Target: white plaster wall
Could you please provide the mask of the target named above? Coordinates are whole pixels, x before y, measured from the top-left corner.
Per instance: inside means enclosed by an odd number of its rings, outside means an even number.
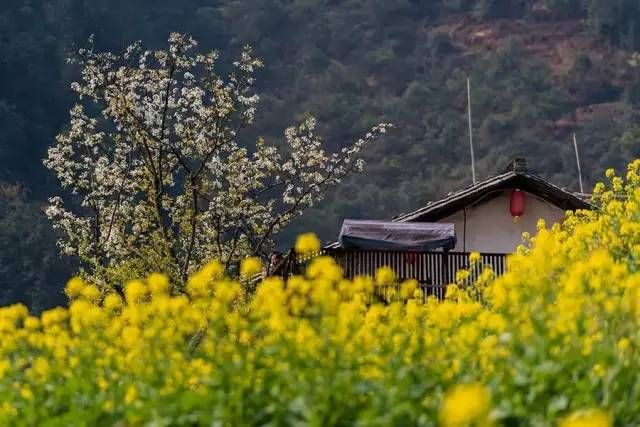
[[[564,211],[557,207],[540,199],[529,193],[525,194],[525,212],[516,223],[510,213],[510,199],[511,189],[484,203],[482,202],[472,207],[466,209],[466,243],[465,239],[465,225],[463,211],[459,211],[451,216],[440,221],[442,223],[454,223],[457,240],[455,251],[475,251],[489,253],[512,253],[522,240],[522,233],[526,231],[535,234],[537,221],[543,217],[549,226],[564,219]]]

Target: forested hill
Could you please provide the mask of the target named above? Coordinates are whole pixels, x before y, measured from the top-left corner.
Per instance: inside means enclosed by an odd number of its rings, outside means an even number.
[[[570,135],[576,131],[582,152],[583,171],[589,186],[598,178],[594,172],[610,166],[620,168],[639,152],[637,117],[640,107],[640,62],[631,54],[640,48],[640,2],[627,0],[262,0],[5,0],[0,15],[0,182],[21,184],[22,188],[5,185],[0,193],[0,301],[23,300],[38,308],[53,303],[68,270],[57,259],[51,233],[40,212],[42,200],[59,190],[54,178],[46,173],[40,159],[66,122],[71,101],[69,86],[77,71],[64,59],[94,33],[97,49],[119,50],[137,38],[150,47],[162,45],[171,31],[191,33],[203,47],[222,49],[224,59],[236,55],[244,44],[252,44],[267,66],[260,74],[261,108],[255,133],[245,135],[248,142],[258,134],[270,139],[282,138],[284,128],[310,113],[319,117],[328,143],[336,149],[379,121],[392,121],[397,128],[391,135],[367,151],[367,174],[350,179],[313,211],[307,213],[291,232],[309,228],[327,239],[335,237],[341,217],[385,218],[417,207],[470,181],[466,120],[466,79],[470,76],[473,87],[473,122],[478,174],[487,177],[516,155],[528,158],[530,166],[560,185],[578,189]]]

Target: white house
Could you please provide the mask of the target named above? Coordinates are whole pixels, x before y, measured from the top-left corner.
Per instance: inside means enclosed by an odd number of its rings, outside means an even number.
[[[548,225],[562,221],[567,210],[590,209],[591,205],[574,193],[558,187],[539,176],[527,170],[524,159],[516,159],[500,174],[459,191],[450,194],[438,201],[430,203],[415,211],[395,217],[393,221],[404,222],[430,222],[454,224],[456,239],[455,252],[510,253],[521,243],[523,232],[535,233],[538,220],[543,218]]]
[[[384,265],[391,267],[400,278],[415,278],[425,289],[425,295],[433,294],[443,298],[447,286],[455,276],[455,272],[469,265],[469,252],[479,252],[483,264],[491,267],[497,276],[507,270],[507,257],[522,241],[522,233],[527,232],[534,234],[539,219],[544,219],[548,225],[562,221],[567,210],[592,209],[592,205],[575,193],[561,188],[527,170],[526,163],[523,159],[515,159],[499,174],[456,192],[409,213],[396,216],[390,222],[362,219],[344,221],[339,240],[325,246],[322,251],[333,258],[341,265],[347,277],[375,274],[376,269]],[[294,272],[297,268],[294,257],[282,264],[289,266],[284,271]]]

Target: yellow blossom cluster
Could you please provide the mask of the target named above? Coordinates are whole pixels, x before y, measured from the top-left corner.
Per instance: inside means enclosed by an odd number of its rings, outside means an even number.
[[[320,250],[320,241],[314,233],[305,233],[298,236],[294,248],[297,253],[303,255],[307,255],[312,254]]]
[[[178,294],[162,273],[128,282],[121,293],[106,292],[76,277],[64,289],[70,300],[68,308],[57,308],[33,317],[21,304],[0,308],[0,425],[407,425],[448,427],[518,425],[607,427],[640,424],[640,350],[640,162],[632,162],[624,178],[608,172],[608,183],[596,186],[594,211],[570,213],[563,224],[547,228],[545,224],[508,259],[508,272],[498,278],[482,266],[481,257],[472,253],[470,269],[457,275],[456,283],[448,286],[445,300],[424,296],[418,283],[410,279],[399,284],[393,271],[384,267],[370,277],[345,278],[339,265],[330,257],[315,257],[302,276],[263,278],[252,295],[238,282],[225,277],[223,264],[209,263],[189,278],[185,294]],[[317,239],[307,236],[297,243],[300,254],[318,250]],[[240,274],[250,276],[261,270],[258,259],[244,260]]]

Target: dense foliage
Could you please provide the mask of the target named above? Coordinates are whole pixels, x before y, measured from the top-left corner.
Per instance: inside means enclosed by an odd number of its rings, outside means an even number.
[[[67,283],[66,292],[72,301],[68,309],[56,308],[34,318],[23,305],[0,309],[0,416],[4,425],[112,425],[123,420],[126,425],[440,425],[444,426],[529,425],[591,426],[636,425],[640,422],[638,364],[640,360],[640,275],[638,265],[640,242],[640,161],[633,162],[624,178],[608,170],[609,186],[597,185],[595,200],[601,209],[569,215],[563,225],[540,229],[509,261],[509,271],[497,280],[479,265],[479,254],[471,255],[472,270],[458,274],[457,284],[448,286],[446,301],[425,298],[412,280],[396,286],[392,270],[383,266],[374,278],[360,277],[347,281],[332,258],[316,257],[302,276],[263,279],[253,297],[247,296],[242,285],[223,277],[223,265],[211,262],[189,279],[186,295],[171,295],[167,277],[159,274],[127,283],[124,298],[115,293],[102,294],[98,287],[76,278]],[[318,249],[318,240],[307,234],[295,246],[304,253]],[[251,257],[243,263],[243,274],[250,277],[261,266]]]
[[[465,114],[465,79],[472,77],[474,122],[479,177],[495,173],[497,168],[515,155],[527,157],[531,166],[558,184],[578,188],[570,139],[572,130],[578,133],[586,182],[594,183],[594,172],[610,166],[621,167],[638,153],[637,107],[640,102],[640,73],[626,62],[630,52],[638,49],[639,5],[629,0],[401,0],[374,1],[350,0],[259,1],[255,0],[122,1],[46,0],[7,0],[0,12],[0,181],[20,182],[30,190],[32,215],[41,216],[40,206],[45,197],[55,192],[57,184],[40,163],[57,134],[65,129],[73,97],[68,84],[78,77],[65,60],[95,34],[96,50],[118,51],[138,38],[153,49],[162,45],[172,30],[191,34],[207,49],[217,48],[233,56],[248,42],[268,66],[258,76],[258,90],[263,95],[254,133],[246,137],[249,142],[262,134],[268,142],[281,138],[282,124],[296,122],[313,112],[326,127],[319,130],[339,147],[382,120],[395,123],[399,129],[394,136],[368,151],[369,173],[352,181],[328,198],[321,208],[305,216],[281,243],[290,244],[297,230],[314,229],[325,239],[334,238],[341,217],[385,218],[417,207],[470,181]],[[37,253],[8,252],[1,256],[14,267],[37,260]],[[6,282],[17,283],[22,279],[12,276]],[[222,57],[221,63],[230,64],[230,57]],[[15,227],[27,226],[19,220]]]
[[[27,201],[24,188],[17,185],[0,185],[0,302],[6,304],[10,302],[21,302],[36,312],[57,305],[65,304],[66,300],[61,290],[75,266],[69,259],[64,260],[59,257],[54,233],[49,222],[42,213],[45,207],[36,202]]]

